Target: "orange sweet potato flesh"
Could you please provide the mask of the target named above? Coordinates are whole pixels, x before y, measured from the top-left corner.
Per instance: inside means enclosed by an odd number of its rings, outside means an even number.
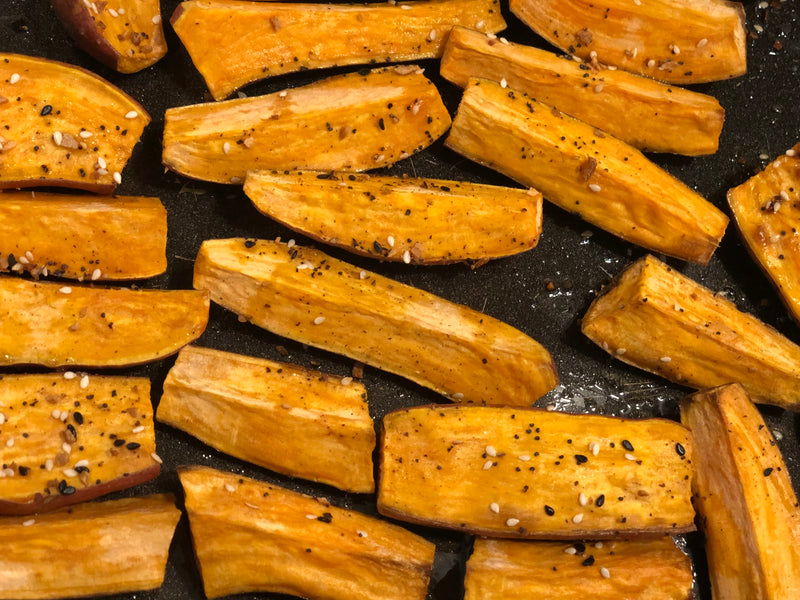
[[[79,375],[70,379],[60,374],[6,374],[0,381],[0,462],[3,466],[0,482],[0,514],[21,515],[49,511],[133,486],[156,477],[160,471],[160,463],[157,459],[148,379],[142,378]]]
[[[557,384],[557,376],[552,357],[541,345],[523,333],[491,317],[410,286],[361,269],[315,250],[271,241],[236,239],[206,240],[201,246],[194,269],[194,287],[209,292],[211,299],[253,323],[280,335],[340,354],[405,377],[461,402],[529,405]]]
[[[198,337],[204,331],[208,321],[209,298],[207,294],[192,290],[150,290],[108,289],[84,286],[66,286],[54,283],[32,282],[9,276],[0,276],[0,320],[4,324],[0,331],[0,365],[86,366],[105,367],[134,365],[154,361],[174,353]]]
[[[722,238],[728,222],[726,215],[690,188],[650,161],[637,149],[520,92],[510,90],[490,80],[471,80],[466,89],[446,142],[447,146],[474,161],[492,168],[525,185],[541,191],[545,199],[628,241],[671,256],[706,265]]]
[[[318,172],[259,172],[249,172],[243,189],[259,211],[305,235],[360,255],[391,261],[418,264],[436,264],[467,262],[477,265],[491,259],[519,253],[535,246],[541,233],[542,197],[538,191],[436,179],[404,178],[335,172],[322,174]]]
[[[797,226],[800,215],[800,142],[788,153],[777,158],[762,171],[740,185],[728,191],[727,197],[736,225],[752,256],[772,281],[795,320],[800,321],[800,233]]]
[[[434,554],[434,544],[391,523],[330,505],[326,500],[314,498],[254,480],[204,467],[179,468],[179,477],[184,489],[195,553],[207,598],[250,592],[271,592],[324,600],[425,600]]]
[[[386,517],[495,537],[542,539],[592,539],[670,535],[694,530],[694,511],[691,504],[691,434],[681,424],[662,419],[632,420],[594,415],[573,415],[529,408],[431,405],[391,412],[383,420],[377,510]]]
[[[693,577],[691,561],[675,544],[671,538],[648,540],[607,540],[600,543],[586,543],[568,544],[556,542],[525,541],[479,538],[474,541],[473,552],[466,563],[465,600],[527,600],[533,598],[546,598],[550,600],[620,599],[657,600],[689,600],[693,598],[692,589]]]
[[[449,35],[442,59],[440,71],[443,77],[465,88],[470,78],[482,78],[500,82],[504,79],[508,86],[602,130],[641,150],[689,155],[711,154],[717,151],[725,113],[718,101],[713,97],[662,83],[623,71],[610,69],[594,61],[588,65],[536,48],[513,43],[501,43],[478,32],[456,26]]]
[[[413,64],[335,76],[308,85],[261,96],[167,109],[165,116],[162,160],[166,167],[186,176],[211,182],[242,184],[249,170],[266,169],[295,169],[360,171],[387,166],[428,147],[450,127],[450,116],[434,84]]]
[[[498,0],[438,0],[372,4],[331,4],[259,2],[232,0],[189,0],[180,4],[171,18],[172,25],[207,84],[213,97],[218,100],[225,98],[238,88],[255,80],[301,70],[349,65],[412,61],[439,57],[450,30],[456,23],[494,33],[506,28]]]
[[[170,543],[181,514],[172,495],[158,494],[149,496],[85,503],[33,518],[19,517],[0,517],[0,546],[4,547],[0,561],[0,600],[41,600],[96,596],[155,589],[161,586],[164,578]]]
[[[0,134],[0,189],[40,186],[56,186],[80,189],[103,194],[111,193],[119,182],[125,165],[150,118],[143,107],[122,91],[89,71],[56,61],[0,52],[0,121],[8,125]]]
[[[34,278],[53,276],[83,280],[118,280],[148,278],[163,273],[166,269],[167,212],[158,198],[136,197],[113,197],[102,198],[86,195],[68,195],[10,191],[0,195],[0,271],[29,272]]]
[[[625,0],[575,0],[568,2],[557,0],[510,0],[510,10],[538,34],[557,47],[587,61],[593,51],[600,62],[671,83],[690,84],[727,79],[746,74],[746,38],[744,9],[741,3],[724,0],[656,0],[636,2]]]
[[[50,0],[52,8],[78,46],[104,64],[122,73],[134,73],[152,65],[166,54],[167,48],[162,25],[159,0],[115,0],[111,2],[100,0],[89,2],[82,0]]]
[[[692,429],[696,442],[696,477],[694,483],[695,501],[704,535],[713,597],[733,600],[775,600],[800,597],[800,511],[789,473],[780,451],[762,417],[741,386],[733,384],[699,392],[681,400],[681,421]]]
[[[775,405],[792,410],[800,410],[800,347],[752,315],[741,311],[731,302],[651,256],[646,256],[626,268],[591,305],[582,320],[582,332],[615,358],[680,384],[699,389],[740,382],[755,402]]]
[[[164,392],[158,406],[158,420],[186,431],[219,450],[275,471],[331,485],[347,491],[369,493],[374,491],[372,454],[375,446],[375,432],[366,401],[366,390],[361,383],[326,375],[297,366],[188,345],[179,354],[164,383]]]

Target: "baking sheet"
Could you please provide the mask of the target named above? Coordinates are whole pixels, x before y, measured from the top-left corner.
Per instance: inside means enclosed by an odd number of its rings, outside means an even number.
[[[562,384],[536,404],[571,412],[590,412],[633,417],[660,416],[678,418],[676,400],[689,391],[615,361],[580,334],[578,321],[599,289],[645,250],[624,242],[546,203],[542,238],[537,248],[522,255],[494,261],[474,270],[464,265],[429,267],[383,264],[324,247],[329,254],[426,290],[507,322],[538,340],[554,355]],[[33,0],[4,0],[0,17],[0,51],[40,56],[83,66],[106,78],[139,100],[153,117],[123,175],[118,194],[159,196],[168,209],[168,273],[136,285],[155,288],[190,288],[193,260],[203,239],[237,236],[292,239],[303,245],[309,241],[260,215],[238,187],[195,182],[163,170],[160,161],[164,111],[169,107],[201,102],[208,98],[205,85],[167,22],[178,1],[161,1],[169,52],[158,64],[134,75],[121,75],[96,62],[75,47],[45,2]],[[800,140],[800,114],[797,107],[800,60],[797,1],[746,2],[748,38],[748,75],[733,80],[692,87],[717,97],[727,112],[719,153],[697,158],[651,155],[652,159],[728,213],[724,194]],[[797,342],[800,334],[767,280],[750,259],[732,224],[709,266],[702,267],[668,259],[670,265],[730,299]],[[179,431],[156,424],[158,451],[165,461],[161,477],[126,494],[170,491],[182,497],[174,467],[184,464],[206,464],[330,499],[334,504],[376,515],[374,495],[345,494],[332,488],[284,477],[222,455]],[[295,363],[343,376],[351,373],[353,361],[277,337],[248,323],[240,323],[234,314],[212,304],[210,324],[198,343],[209,347]],[[107,597],[119,600],[191,600],[205,598],[192,554],[188,523],[182,519],[173,542],[164,585],[160,590]],[[440,140],[430,148],[393,166],[388,173],[514,185],[508,180],[447,150]],[[461,599],[463,566],[470,539],[461,533],[407,526],[437,543],[437,556],[429,597],[439,600]],[[368,367],[364,376],[372,416],[377,424],[389,410],[443,400],[440,396],[403,379]],[[800,480],[797,415],[772,407],[762,407],[762,413],[775,433],[796,485]],[[298,85],[353,67],[277,77],[245,88],[246,95],[263,94]],[[685,536],[686,547],[695,558],[697,574],[694,596],[699,600],[711,598],[698,533]],[[502,34],[510,40],[546,48],[547,44],[512,16],[505,1],[501,4],[510,28]],[[154,404],[160,396],[162,383],[173,358],[118,373],[151,377]],[[437,61],[420,61],[454,114],[461,91],[439,78]],[[243,594],[239,598],[265,599],[283,597],[272,594]]]

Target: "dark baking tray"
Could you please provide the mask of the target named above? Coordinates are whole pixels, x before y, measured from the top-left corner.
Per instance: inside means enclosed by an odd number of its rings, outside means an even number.
[[[613,360],[580,334],[578,322],[596,293],[613,276],[644,252],[546,203],[542,238],[537,248],[520,256],[494,261],[474,270],[462,265],[423,268],[374,262],[325,247],[325,252],[502,319],[538,340],[554,354],[562,384],[536,404],[571,412],[588,412],[635,417],[658,416],[677,418],[676,400],[688,391]],[[4,0],[0,16],[0,51],[48,57],[88,68],[116,84],[142,103],[153,118],[125,171],[119,194],[159,196],[168,209],[168,273],[137,285],[156,288],[190,288],[193,260],[203,239],[236,236],[290,239],[304,245],[311,242],[258,214],[239,187],[194,182],[164,170],[160,162],[164,109],[208,100],[206,87],[167,22],[178,1],[161,1],[170,52],[156,65],[134,75],[121,75],[97,63],[74,46],[44,0]],[[799,7],[797,1],[746,2],[748,37],[748,74],[741,78],[693,87],[717,97],[727,112],[720,150],[712,156],[691,158],[653,154],[652,159],[727,212],[724,194],[800,140],[800,114],[797,109],[800,75]],[[707,268],[668,259],[673,267],[716,290],[797,342],[800,333],[767,280],[751,260],[732,225]],[[174,467],[183,464],[206,464],[329,498],[334,504],[376,515],[374,496],[352,494],[279,475],[222,455],[179,431],[156,424],[158,451],[165,461],[161,477],[126,494],[170,491],[183,497]],[[350,374],[353,364],[350,360],[292,342],[240,321],[234,314],[212,304],[210,325],[198,343],[214,348],[291,362],[342,375]],[[114,600],[189,600],[205,598],[192,553],[189,527],[184,517],[174,539],[164,585],[158,590],[111,596]],[[440,140],[430,148],[393,166],[389,173],[515,185],[508,180],[447,150]],[[438,600],[461,599],[463,569],[470,538],[459,533],[408,526],[437,543],[437,555],[429,596]],[[367,367],[364,377],[372,415],[377,423],[389,410],[443,400],[437,394],[387,373]],[[795,482],[800,482],[797,415],[771,406],[761,410],[776,435]],[[695,597],[700,600],[711,598],[699,534],[690,534],[683,541],[696,563]],[[333,70],[279,77],[246,87],[244,93],[254,95],[305,84]],[[173,362],[172,358],[119,373],[151,377],[154,403],[158,402],[164,377]],[[503,35],[511,40],[547,48],[546,44],[512,16],[504,0],[502,7],[510,27]],[[438,77],[437,61],[420,61],[454,113],[461,92]],[[239,598],[265,599],[282,597],[272,594],[243,594]],[[278,345],[288,350],[288,358],[277,350]]]

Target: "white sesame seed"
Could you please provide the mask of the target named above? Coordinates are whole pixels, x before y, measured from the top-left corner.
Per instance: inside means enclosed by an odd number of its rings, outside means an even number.
[[[69,469],[63,469],[62,472],[65,476],[70,477],[75,477],[79,474],[76,470],[68,468]]]
[[[359,274],[359,279],[363,280],[367,278],[368,276],[367,272],[365,270],[361,270]]]
[[[160,456],[154,452],[150,455],[153,460],[159,464],[163,464],[163,461]]]
[[[93,133],[89,131],[84,130],[80,132],[79,131],[79,136],[84,139],[92,138],[93,134]]]
[[[286,91],[282,91],[278,93],[278,95],[280,98],[284,98],[287,96],[288,92]]]
[[[98,168],[103,169],[107,168],[107,164],[105,160],[102,156],[98,156],[96,163]]]
[[[796,151],[792,148],[789,148],[785,153],[786,156],[793,157],[796,155]]]
[[[22,525],[26,527],[32,526],[35,522],[35,519],[31,518],[24,521],[23,521]]]
[[[671,357],[667,356],[664,356],[659,359],[659,360],[664,363],[668,363],[672,361]]]
[[[222,149],[224,154],[229,154],[230,150],[230,143],[226,141],[226,142],[223,143]]]
[[[510,45],[509,44],[508,40],[504,37],[500,37],[498,38],[500,42],[506,45]]]
[[[52,138],[56,146],[60,146],[63,140],[63,134],[59,131],[54,131],[52,135]]]
[[[5,423],[6,418],[5,415],[3,413],[0,413],[0,425],[6,424]]]
[[[113,172],[112,177],[113,181],[117,184],[121,184],[122,180],[121,174],[118,172]]]
[[[601,191],[601,187],[597,184],[589,184],[588,188],[593,192],[599,192]]]
[[[64,379],[70,380],[75,378],[76,377],[76,373],[72,371],[65,371],[63,375]]]
[[[325,317],[323,316],[319,316],[314,319],[313,323],[316,325],[322,324],[325,320]]]
[[[122,15],[126,14],[125,13],[125,9],[124,8],[121,8],[117,9],[119,14]]]
[[[623,347],[619,348],[616,349],[615,354],[620,356],[625,354],[627,350]]]
[[[634,0],[634,4],[638,6],[642,5],[641,4],[641,0]]]
[[[60,414],[59,418],[62,422],[66,422],[67,419],[69,415],[68,411],[64,410],[60,412]]]
[[[25,256],[30,262],[34,261],[34,257],[31,251],[27,251],[25,252]]]
[[[45,462],[45,469],[49,472],[51,472],[53,468],[54,464],[53,459],[48,458]]]
[[[530,456],[528,455],[519,455],[518,458],[519,460],[524,461],[526,462],[530,460]]]
[[[9,437],[6,441],[6,446],[9,447],[9,448],[14,446],[15,441],[14,437]]]
[[[486,461],[483,466],[483,470],[487,470],[491,468],[493,464],[493,461]]]
[[[475,29],[479,30],[484,28],[485,26],[485,21],[481,20],[475,24]]]
[[[229,492],[233,492],[235,491],[235,487],[231,484],[230,483],[226,483],[224,486],[227,491]]]
[[[306,514],[305,517],[310,520],[316,520],[317,518],[317,516],[313,514]]]
[[[94,281],[98,280],[102,276],[102,272],[99,268],[95,268],[92,273],[91,276],[91,280]]]
[[[649,59],[647,62],[647,66],[648,68],[652,68],[655,67],[656,63],[657,62],[653,59]]]
[[[403,254],[403,262],[406,264],[410,264],[411,260],[410,250],[405,250]]]
[[[345,386],[350,385],[353,381],[353,377],[347,376],[341,379],[340,383]]]
[[[497,456],[497,452],[495,448],[491,445],[487,445],[485,448],[485,452],[488,456],[495,457]]]
[[[566,548],[565,547],[564,552],[570,555],[574,555],[577,553],[577,549],[573,546],[570,546]]]
[[[86,467],[88,467],[89,463],[90,462],[86,459],[82,459],[75,463],[74,468],[76,469]]]
[[[637,461],[636,456],[630,453],[625,453],[624,457],[628,460],[633,461]]]
[[[133,428],[132,428],[131,432],[134,433],[139,433],[145,430],[145,427],[142,425],[140,425]]]
[[[89,376],[87,375],[83,375],[80,380],[79,384],[81,389],[85,389],[88,387],[89,383]]]
[[[296,241],[294,239],[290,239],[287,243],[287,248],[291,248],[295,246],[296,245]]]
[[[610,574],[609,570],[605,567],[601,567],[600,569],[600,573],[602,577],[606,578],[610,578]]]
[[[595,549],[596,548],[599,549],[603,548],[604,544],[602,541],[599,541],[594,544]]]
[[[505,78],[501,78],[500,83],[501,88],[507,88],[507,81]]]
[[[410,10],[412,7],[409,5],[400,5],[400,8],[404,10]]]
[[[514,518],[510,518],[506,520],[506,525],[510,527],[513,527],[519,524],[519,519]]]
[[[573,523],[578,524],[582,522],[583,518],[583,513],[579,513],[575,515],[574,515],[572,519]]]
[[[451,398],[455,400],[461,400],[464,398],[464,394],[460,392],[456,392],[451,395]]]
[[[234,176],[230,178],[230,183],[235,184],[241,184],[243,181],[241,177],[237,176]]]
[[[598,442],[594,441],[589,444],[589,448],[592,453],[593,456],[597,456],[599,453],[600,449],[600,445]]]
[[[61,447],[62,449],[65,453],[70,454],[71,452],[72,446],[69,444],[65,442],[63,442]]]
[[[489,32],[487,32],[486,35],[487,38],[493,40],[497,38],[496,34]]]
[[[7,476],[12,477],[16,474],[14,470],[10,468],[7,468],[3,470],[4,475]]]
[[[427,39],[431,42],[435,40],[437,34],[435,29],[432,29],[429,33]]]
[[[585,494],[581,492],[578,497],[578,501],[581,506],[587,506],[588,502],[588,499]]]
[[[781,190],[780,195],[783,201],[788,202],[790,201],[790,198],[788,192],[785,190]]]
[[[54,409],[51,413],[51,417],[55,419],[60,419],[60,415],[61,413],[59,409]]]
[[[488,506],[490,510],[495,513],[499,513],[500,511],[499,503],[493,502]]]
[[[66,286],[59,288],[59,292],[65,294],[70,294],[72,290],[71,287],[67,286]]]
[[[154,15],[152,19],[152,23],[156,25],[160,24],[162,20],[162,17],[159,15]]]
[[[699,40],[696,45],[697,48],[701,48],[705,46],[708,42],[707,38],[703,38]]]
[[[387,237],[387,242],[389,246],[390,247],[394,247],[395,243],[395,241],[394,237],[390,235],[390,236]]]
[[[597,83],[599,84],[595,85],[594,90],[595,93],[599,93],[603,91],[604,85],[603,83]]]
[[[11,84],[15,84],[20,80],[20,76],[18,73],[14,73],[10,76],[9,83]]]
[[[24,256],[19,256],[17,260],[18,260],[18,262],[24,265],[29,263],[28,259]]]
[[[108,174],[108,170],[105,168],[99,167],[101,168],[96,168],[96,171],[95,171],[98,176],[104,176]]]

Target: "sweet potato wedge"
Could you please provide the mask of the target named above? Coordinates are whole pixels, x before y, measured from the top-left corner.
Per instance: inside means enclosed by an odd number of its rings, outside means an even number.
[[[328,502],[233,474],[198,466],[179,469],[179,476],[185,492],[187,510],[197,559],[206,595],[209,599],[244,592],[264,591],[330,600],[425,600],[434,553],[434,544],[395,525],[365,515],[331,506]]]
[[[366,390],[361,383],[326,375],[297,366],[188,345],[182,350],[164,382],[164,392],[158,407],[157,419],[187,432],[221,451],[281,473],[325,483],[347,491],[369,493],[374,491],[372,454],[375,447],[375,432],[366,401]]]
[[[192,178],[222,183],[243,183],[248,171],[259,169],[366,170],[390,165],[428,146],[445,132],[450,124],[450,117],[435,86],[413,64],[331,77],[308,85],[263,96],[174,108],[166,110],[163,143],[163,162],[168,168]]]
[[[632,243],[688,261],[706,264],[718,245],[727,225],[727,216],[687,186],[648,160],[635,148],[522,93],[505,89],[500,84],[487,80],[471,80],[465,91],[445,145],[472,160],[490,167],[543,193],[545,199]]]
[[[591,539],[654,536],[691,531],[695,529],[690,487],[692,475],[690,432],[678,423],[662,419],[632,420],[594,415],[573,415],[529,408],[433,405],[401,410],[386,414],[382,428],[378,509],[382,515],[407,521],[495,537],[542,539]]]
[[[156,454],[153,420],[150,399],[150,382],[146,378],[83,376],[69,377],[61,374],[21,375],[5,375],[0,381],[0,514],[29,514],[52,510],[133,486],[158,476],[161,465]]]
[[[581,598],[600,600],[688,600],[692,598],[693,575],[691,561],[674,543],[671,538],[649,540],[621,541],[609,540],[592,544],[581,542],[569,545],[557,542],[523,541],[479,538],[474,541],[473,552],[466,563],[465,600],[528,600],[532,598],[546,598],[550,600],[575,600]]]
[[[541,233],[542,197],[537,191],[446,180],[362,175],[340,172],[322,174],[318,172],[259,172],[249,172],[243,189],[259,211],[302,234],[360,255],[392,261],[420,264],[438,264],[469,261],[477,265],[490,259],[519,253],[535,246]]]
[[[509,42],[504,43],[475,31],[455,26],[446,43],[440,69],[442,76],[464,88],[471,78],[482,78],[500,82],[505,81],[508,86],[602,130],[641,150],[689,155],[711,154],[717,151],[725,113],[718,101],[713,97],[655,81],[648,78],[594,64],[588,66],[540,49]]]
[[[55,61],[14,54],[0,53],[0,121],[6,124],[0,135],[0,189],[39,186],[57,186],[80,189],[103,194],[111,193],[121,181],[121,173],[150,118],[141,105],[107,81],[83,69]]]
[[[595,299],[582,319],[582,332],[617,359],[680,384],[700,389],[735,382],[741,383],[755,402],[775,405],[792,410],[800,410],[800,348],[752,315],[739,311],[733,303],[676,271],[652,256],[645,256],[627,268]]]
[[[207,325],[209,304],[208,294],[192,290],[148,290],[108,289],[27,281],[16,277],[0,276],[0,365],[86,366],[105,367],[135,365],[156,360],[177,352],[181,347],[199,337]]]
[[[786,465],[768,427],[742,387],[736,384],[699,392],[681,400],[681,421],[691,429],[696,440],[694,498],[704,536],[713,596],[729,600],[776,600],[800,597],[800,511]]]
[[[362,362],[405,377],[459,401],[498,404],[529,405],[557,384],[556,372],[551,355],[533,339],[504,323],[476,311],[335,259],[319,251],[276,242],[239,239],[203,241],[195,263],[194,288],[208,291],[211,299],[257,325],[283,336],[350,357]]]
[[[752,256],[774,284],[795,320],[800,320],[800,232],[797,225],[800,217],[800,144],[796,144],[790,152],[777,158],[762,171],[744,183],[728,191],[727,200],[739,231]]]
[[[53,9],[69,34],[80,48],[104,64],[122,73],[134,73],[152,65],[167,53],[167,45],[164,37],[159,0],[114,0],[113,4],[102,0],[91,2],[83,0],[50,0]]]
[[[498,0],[437,0],[361,5],[266,2],[254,2],[235,0],[189,0],[179,4],[171,19],[171,24],[189,53],[194,64],[205,80],[213,97],[218,100],[225,98],[238,88],[256,80],[295,71],[349,65],[410,61],[439,57],[450,30],[456,23],[494,33],[506,27]]]
[[[0,600],[38,600],[82,597],[148,590],[160,587],[164,578],[169,548],[180,514],[171,495],[152,495],[101,502],[85,503],[33,518],[13,517],[0,517],[0,545],[3,549],[0,559]]]
[[[690,84],[727,79],[746,74],[746,38],[744,9],[741,3],[724,0],[659,0],[632,2],[625,0],[575,0],[568,2],[553,0],[510,0],[510,10],[532,29],[555,46],[585,60],[591,58],[593,51],[600,62],[671,83]]]
[[[50,275],[81,280],[115,280],[148,278],[166,271],[167,212],[158,198],[136,197],[99,198],[85,195],[67,195],[9,191],[0,195],[0,271],[27,272],[36,278]]]

